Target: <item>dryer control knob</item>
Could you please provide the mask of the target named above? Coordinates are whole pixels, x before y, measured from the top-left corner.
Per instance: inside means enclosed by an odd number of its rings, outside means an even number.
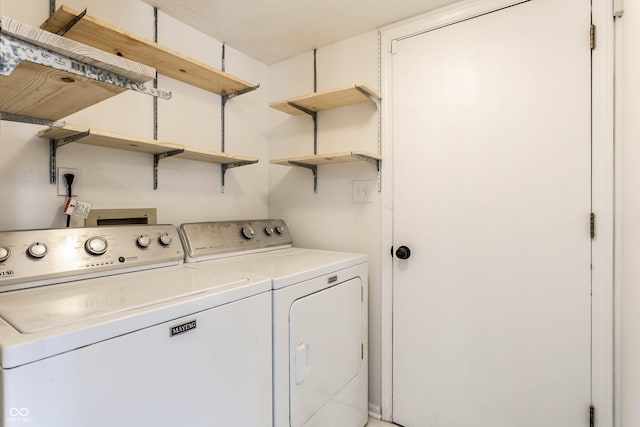
[[[88,239],[85,243],[85,250],[91,255],[100,255],[105,254],[108,248],[108,244],[107,240],[103,237],[99,236],[95,236]]]
[[[273,235],[274,231],[274,228],[271,226],[266,226],[264,232],[265,230],[265,234],[267,234],[269,236]]]
[[[171,234],[170,234],[166,232],[164,233],[162,233],[159,237],[159,242],[164,246],[169,246],[172,242],[173,239]]]
[[[281,235],[282,234],[285,232],[285,227],[281,225],[280,225],[276,227],[276,232]]]
[[[2,262],[6,261],[9,257],[11,253],[9,249],[10,248],[0,246],[0,262]]]
[[[150,246],[151,242],[151,237],[148,235],[140,235],[137,239],[136,241],[137,245],[141,248],[147,248]]]
[[[39,242],[35,242],[29,246],[28,251],[29,255],[30,255],[35,258],[42,258],[46,256],[47,252],[47,248],[45,244]]]
[[[254,231],[251,227],[247,226],[246,226],[242,228],[242,235],[247,239],[252,239],[254,236]]]

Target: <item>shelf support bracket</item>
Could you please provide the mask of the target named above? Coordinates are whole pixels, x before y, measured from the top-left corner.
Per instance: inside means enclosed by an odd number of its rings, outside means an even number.
[[[374,165],[379,173],[380,170],[380,165],[381,161],[378,159],[368,156],[356,153],[351,153],[351,156],[357,159]]]
[[[225,178],[226,172],[230,169],[258,163],[258,159],[253,161],[247,161],[221,164],[221,192],[224,193],[225,185]]]
[[[239,90],[237,91],[221,95],[221,151],[225,153],[225,137],[226,133],[225,122],[226,122],[225,115],[225,110],[227,101],[241,95],[257,90],[261,86],[258,83],[257,85]],[[247,165],[259,162],[256,160],[254,161],[238,162],[223,164],[221,164],[221,192],[224,193],[225,185],[225,176],[228,169]],[[226,47],[223,42],[221,53],[221,68],[224,73],[225,69],[226,55],[225,53]]]
[[[96,67],[92,65],[26,42],[4,33],[0,33],[0,54],[3,58],[0,68],[0,75],[8,76],[24,61],[30,62],[104,83],[165,99],[171,99],[171,92],[150,88],[143,84],[109,71]]]
[[[237,91],[222,95],[222,96],[225,100],[225,104],[227,99],[232,99],[236,97],[256,90],[260,87],[260,84],[257,84],[257,85],[239,90]]]
[[[57,149],[65,145],[88,136],[90,134],[90,130],[86,130],[88,131],[79,132],[69,136],[62,138],[54,139],[50,139],[50,157],[49,161],[50,171],[50,184],[56,184],[56,169],[57,153]]]
[[[42,125],[56,127],[64,127],[66,122],[62,121],[56,121],[34,117],[5,112],[0,112],[0,120],[11,121],[32,124]]]
[[[58,32],[55,33],[60,36],[63,36],[74,26],[86,15],[87,11],[86,7],[81,13],[76,16],[58,31]]]
[[[356,90],[365,96],[369,99],[376,105],[376,109],[379,110],[380,104],[380,99],[374,96],[366,90],[361,87],[356,85],[355,88]]]
[[[314,186],[314,193],[317,193],[317,184],[318,170],[318,166],[316,165],[312,165],[301,162],[290,160],[289,159],[288,163],[294,166],[305,168],[311,170],[312,174],[313,174]]]
[[[169,157],[182,153],[186,150],[182,149],[177,149],[167,152],[158,154],[154,154],[154,166],[153,170],[154,176],[154,190],[158,189],[158,165],[160,160]]]
[[[290,101],[288,101],[287,104],[307,114],[312,117],[314,125],[314,130],[313,128],[314,136],[314,146],[313,155],[317,154],[318,130],[318,121],[317,117],[318,117],[317,111],[314,111]]]

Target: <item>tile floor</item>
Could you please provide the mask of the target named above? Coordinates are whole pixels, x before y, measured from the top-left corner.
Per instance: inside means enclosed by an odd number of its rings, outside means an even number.
[[[393,424],[378,420],[374,418],[369,417],[369,421],[368,422],[367,427],[391,427],[395,426],[398,427],[394,424]]]

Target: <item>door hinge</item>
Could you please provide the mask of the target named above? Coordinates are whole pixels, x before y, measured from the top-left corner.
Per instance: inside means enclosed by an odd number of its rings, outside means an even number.
[[[590,47],[592,50],[595,49],[596,45],[596,26],[592,24],[590,27]]]
[[[398,51],[398,40],[392,40],[390,44],[390,48],[389,52],[392,54],[396,54]]]
[[[361,343],[361,360],[364,360],[364,345],[365,344]]]
[[[590,215],[590,238],[593,239],[595,238],[595,215],[596,214],[592,213]]]
[[[624,7],[623,0],[614,0],[614,17],[615,17],[619,18],[623,16],[624,12]]]
[[[589,417],[590,427],[595,427],[595,408],[592,404],[589,409]]]

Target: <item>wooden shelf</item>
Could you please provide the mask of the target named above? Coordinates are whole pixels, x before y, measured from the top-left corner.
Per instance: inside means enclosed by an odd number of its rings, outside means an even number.
[[[204,63],[185,56],[175,51],[111,25],[89,15],[84,15],[63,35],[65,37],[134,61],[154,67],[160,73],[206,90],[222,95],[227,95],[250,90],[258,87],[212,67]],[[57,33],[79,16],[79,12],[63,4],[50,19],[42,24],[41,28],[53,33]]]
[[[258,159],[242,156],[231,155],[226,153],[204,150],[173,143],[159,141],[143,138],[136,138],[112,132],[98,130],[76,125],[66,124],[62,126],[51,126],[39,132],[38,136],[51,140],[50,161],[50,183],[55,183],[56,152],[58,148],[70,142],[74,142],[123,150],[154,154],[153,181],[155,190],[158,186],[158,164],[161,159],[168,157],[175,157],[203,162],[221,164],[221,178],[223,192],[225,175],[228,169],[257,163]]]
[[[334,153],[310,155],[306,156],[277,159],[271,160],[270,163],[273,164],[288,166],[296,166],[305,165],[312,166],[349,163],[362,161],[366,161],[370,163],[378,164],[383,159],[380,155],[368,152],[360,151],[351,151],[347,152],[338,152]]]
[[[362,84],[356,84],[356,85],[320,92],[274,102],[269,104],[270,107],[292,115],[301,115],[306,113],[302,109],[296,108],[293,104],[309,111],[314,112],[342,107],[365,102],[373,102],[382,98],[378,92]]]
[[[64,145],[66,139],[73,139],[79,137],[74,142],[123,150],[155,154],[163,154],[184,149],[183,153],[175,154],[175,157],[217,164],[256,163],[258,159],[242,156],[237,156],[224,153],[193,148],[178,144],[142,138],[136,138],[108,131],[98,130],[76,125],[67,124],[62,127],[50,127],[39,132],[38,136],[42,138],[58,140]]]
[[[7,17],[2,17],[0,39],[3,49],[0,82],[0,111],[7,113],[47,120],[57,120],[116,95],[128,89],[143,87],[142,83],[154,79],[155,69],[55,35]]]

